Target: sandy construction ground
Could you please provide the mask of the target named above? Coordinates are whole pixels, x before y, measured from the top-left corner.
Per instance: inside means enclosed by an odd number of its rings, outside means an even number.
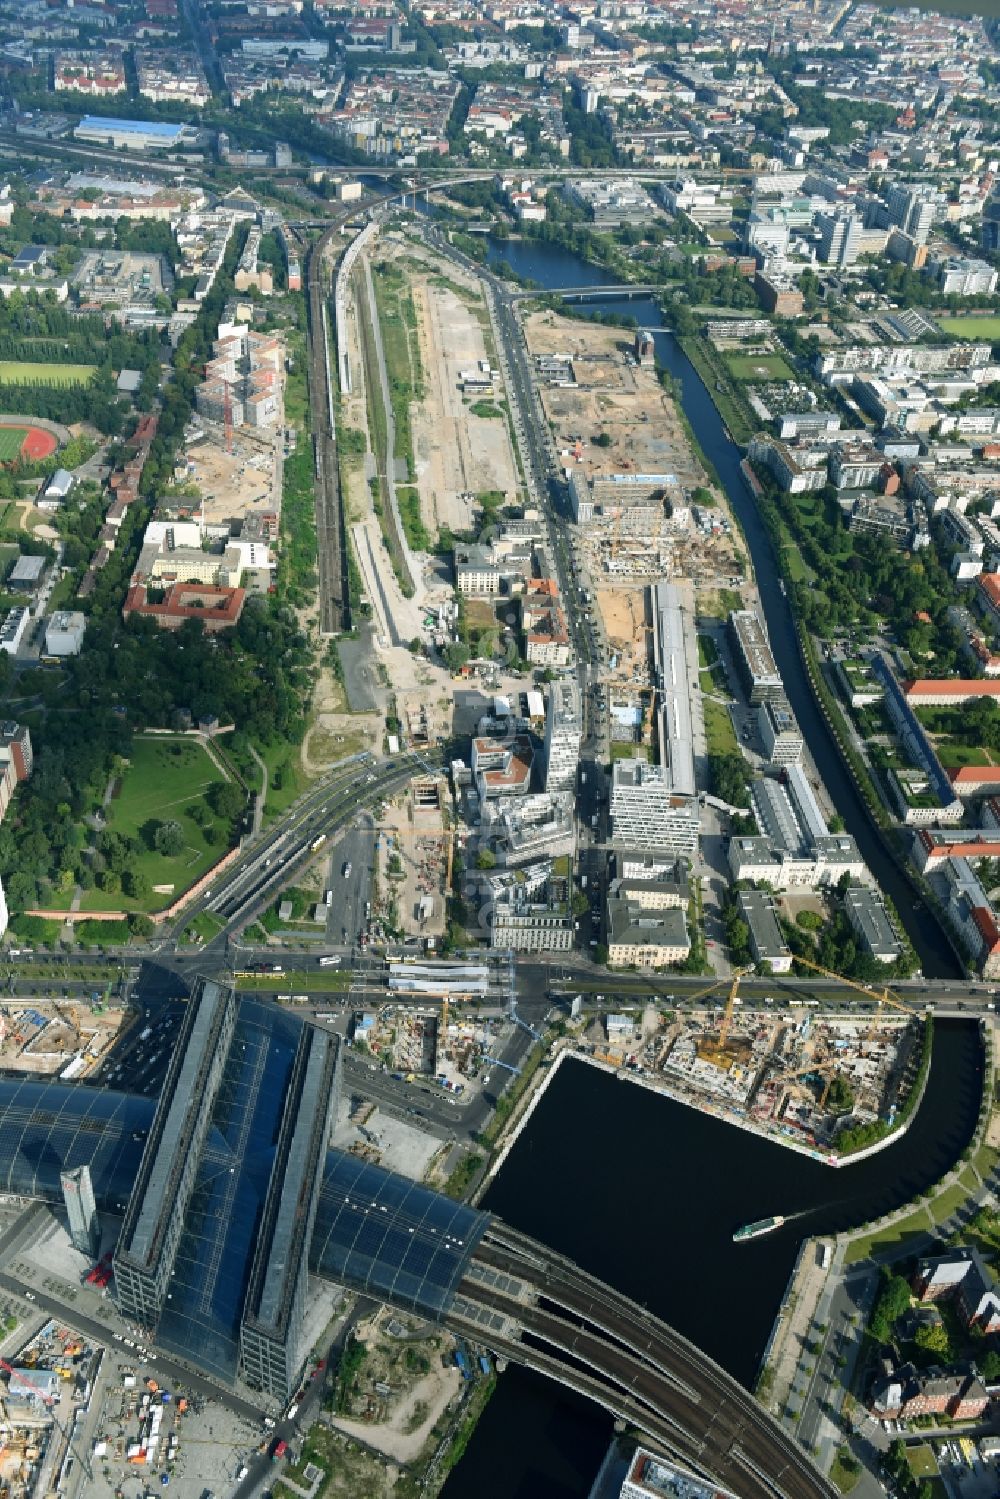
[[[633,346],[630,331],[566,319],[548,311],[531,314],[523,321],[530,354],[570,355],[577,388],[540,384],[544,412],[553,425],[555,443],[567,464],[588,474],[623,470],[674,474],[682,487],[690,489],[706,484],[708,479],[692,450],[674,403],[661,387],[655,370],[625,362]],[[593,439],[601,434],[611,439],[608,446],[596,445]],[[574,456],[578,439],[580,456]]]
[[[197,485],[204,499],[204,516],[206,523],[220,525],[255,508],[275,508],[280,512],[280,495],[276,495],[276,455],[268,435],[262,441],[242,438],[242,434],[234,434],[234,452],[228,453],[213,429],[211,437],[187,448],[184,455],[188,465],[190,481]]]
[[[473,503],[467,496],[495,489],[513,495],[517,487],[517,473],[506,420],[501,416],[483,417],[472,412],[475,398],[463,396],[460,386],[461,372],[475,370],[487,354],[483,327],[472,306],[453,289],[432,278],[415,275],[411,284],[420,340],[422,366],[426,372],[426,397],[411,410],[415,462],[422,518],[434,535],[444,526],[458,532],[471,529]],[[492,398],[483,396],[492,405],[503,398],[502,386],[496,385]]]
[[[644,677],[648,671],[650,656],[650,632],[646,622],[646,589],[642,587],[597,588],[597,599],[607,639],[612,652],[619,658],[616,670],[608,674],[629,682],[637,673]]]

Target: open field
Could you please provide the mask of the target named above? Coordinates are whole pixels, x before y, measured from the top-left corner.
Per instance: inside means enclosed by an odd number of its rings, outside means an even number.
[[[780,354],[736,355],[725,356],[725,362],[734,379],[746,382],[793,380],[793,372]]]
[[[941,329],[947,335],[962,339],[1000,339],[1000,316],[984,314],[982,315],[969,314],[950,317],[942,317],[937,320]]]
[[[27,428],[0,426],[0,463],[14,462],[20,455],[27,432]]]
[[[39,363],[8,361],[0,361],[0,384],[25,385],[67,386],[89,384],[96,373],[96,366],[81,364]]]
[[[213,813],[205,796],[224,779],[197,739],[158,737],[135,740],[126,770],[120,778],[105,811],[109,829],[136,839],[142,849],[130,867],[146,876],[151,887],[162,886],[170,889],[152,890],[146,899],[132,900],[122,894],[93,889],[83,892],[83,910],[159,909],[171,903],[228,850],[230,830],[228,824]],[[177,856],[164,856],[153,847],[153,835],[158,822],[178,821],[183,831],[184,845]]]
[[[472,529],[475,494],[492,491],[514,496],[519,479],[504,411],[496,403],[504,394],[498,384],[489,398],[477,399],[462,395],[461,374],[477,370],[480,362],[490,359],[485,303],[473,288],[456,288],[428,268],[426,276],[410,271],[422,365],[427,372],[425,400],[412,408],[411,416],[421,519],[433,536],[445,525],[454,532]]]

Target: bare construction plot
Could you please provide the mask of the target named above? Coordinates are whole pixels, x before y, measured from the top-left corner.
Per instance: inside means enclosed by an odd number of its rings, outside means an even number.
[[[204,439],[188,446],[184,454],[187,470],[187,480],[198,488],[203,499],[203,516],[207,525],[221,525],[254,509],[274,509],[279,515],[281,508],[279,450],[279,438],[268,435],[250,437],[243,433],[234,434],[232,452],[227,452],[224,443],[214,431]]]
[[[426,527],[436,535],[444,525],[458,533],[472,529],[476,494],[492,491],[515,497],[519,479],[505,412],[505,396],[499,378],[481,391],[463,392],[463,375],[478,374],[492,352],[486,338],[487,313],[478,289],[445,279],[428,268],[427,273],[411,272],[411,286],[418,327],[422,365],[427,374],[425,401],[411,411],[415,463],[422,518]]]

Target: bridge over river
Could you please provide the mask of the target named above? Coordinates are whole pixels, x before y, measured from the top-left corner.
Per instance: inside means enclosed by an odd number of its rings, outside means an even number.
[[[446,1321],[455,1330],[576,1390],[640,1430],[690,1467],[744,1499],[832,1499],[838,1490],[816,1470],[806,1452],[739,1383],[667,1324],[552,1250],[491,1216],[458,1284]]]

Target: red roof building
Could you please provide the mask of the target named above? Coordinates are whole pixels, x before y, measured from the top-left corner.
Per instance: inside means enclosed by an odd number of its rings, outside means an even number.
[[[196,620],[202,623],[207,632],[214,633],[233,627],[239,622],[247,593],[241,588],[228,588],[209,585],[177,583],[171,587],[161,603],[149,603],[145,585],[137,584],[130,588],[123,609],[123,618],[127,620],[134,615],[152,617],[160,628],[175,630],[188,620]]]

